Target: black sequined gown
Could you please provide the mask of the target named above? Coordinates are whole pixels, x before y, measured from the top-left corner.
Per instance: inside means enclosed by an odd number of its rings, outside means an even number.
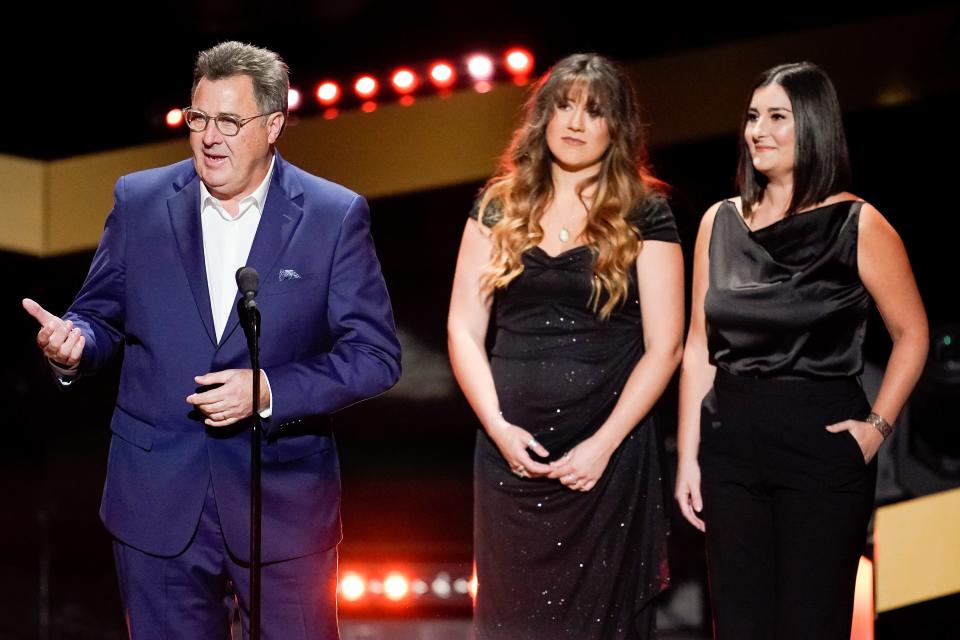
[[[610,640],[653,637],[653,599],[667,585],[666,538],[668,531],[654,414],[641,421],[613,455],[597,486],[587,493],[569,490],[555,480],[520,478],[513,474],[484,430],[478,434],[475,458],[475,551],[479,588],[474,617],[477,640]],[[634,367],[644,352],[641,316],[636,279],[631,277],[629,299],[604,323],[589,308],[592,255],[587,247],[578,247],[552,257],[537,247],[523,254],[524,272],[495,298],[492,316],[495,335],[489,358],[504,419],[528,430],[557,458],[595,432],[610,413]],[[665,202],[658,197],[633,219],[646,241],[678,241],[673,216]]]

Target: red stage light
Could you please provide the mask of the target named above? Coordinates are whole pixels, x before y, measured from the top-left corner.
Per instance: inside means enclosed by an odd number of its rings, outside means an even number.
[[[354,83],[354,91],[361,99],[368,99],[373,97],[377,92],[380,86],[374,77],[367,75],[365,75],[358,78]]]
[[[851,640],[873,640],[874,636],[874,579],[873,562],[868,558],[861,556],[859,563],[855,589],[854,609],[851,633]]]
[[[339,99],[341,95],[341,91],[339,85],[332,81],[324,81],[319,84],[315,91],[316,98],[321,105],[326,106],[330,106],[336,103]]]
[[[183,122],[183,113],[181,109],[172,109],[165,115],[165,123],[170,128],[178,128]]]
[[[394,89],[397,93],[404,94],[413,92],[417,87],[419,83],[419,78],[413,71],[407,68],[402,68],[395,71],[390,79]]]
[[[467,59],[467,69],[471,76],[476,80],[488,80],[494,76],[494,65],[492,60],[489,56],[482,54],[474,54]]]
[[[294,88],[290,88],[288,91],[288,111],[296,111],[301,105],[302,99],[300,91]]]
[[[442,89],[452,87],[456,82],[456,73],[452,65],[444,61],[434,63],[431,67],[429,73],[432,82],[436,87]]]
[[[410,587],[407,578],[398,572],[391,572],[384,581],[383,586],[385,596],[392,601],[398,601],[402,599],[408,594]]]
[[[478,588],[478,581],[475,563],[469,583],[469,592],[472,599],[475,602],[477,596]]]
[[[360,110],[366,113],[370,113],[374,112],[377,108],[377,102],[369,100],[361,104]]]
[[[364,579],[358,574],[353,572],[348,572],[340,579],[340,594],[346,601],[354,602],[360,599],[366,591]]]
[[[533,55],[526,49],[516,47],[509,50],[505,53],[504,60],[505,67],[511,75],[519,77],[526,77],[532,72],[534,65]]]

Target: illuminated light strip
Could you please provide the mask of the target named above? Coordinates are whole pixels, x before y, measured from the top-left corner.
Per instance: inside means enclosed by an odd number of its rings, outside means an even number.
[[[398,566],[380,565],[357,565],[345,567],[341,574],[338,589],[343,607],[351,610],[387,606],[392,608],[398,606],[408,607],[435,606],[467,608],[472,604],[470,597],[472,580],[470,576],[470,565],[465,563],[423,564]]]

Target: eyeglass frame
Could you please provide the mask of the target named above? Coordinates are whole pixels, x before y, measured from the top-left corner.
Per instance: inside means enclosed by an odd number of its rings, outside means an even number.
[[[234,137],[239,134],[242,127],[255,119],[279,113],[279,111],[268,112],[245,118],[239,118],[230,114],[219,114],[216,116],[212,116],[200,109],[189,106],[181,109],[185,123],[190,131],[200,133],[205,132],[208,127],[211,120],[214,121],[217,130],[223,135],[230,137]],[[188,112],[195,112],[201,114],[205,119],[205,124],[203,129],[194,129],[189,125]],[[220,119],[237,124],[237,131],[231,134],[223,131],[220,126]]]

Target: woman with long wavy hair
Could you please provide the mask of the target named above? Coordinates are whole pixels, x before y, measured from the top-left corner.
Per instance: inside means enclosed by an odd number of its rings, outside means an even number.
[[[480,422],[475,459],[475,554],[479,584],[475,612],[477,639],[617,639],[654,637],[653,598],[667,585],[666,516],[663,501],[654,408],[680,359],[683,323],[682,261],[675,224],[658,182],[645,169],[642,129],[633,90],[624,72],[602,56],[578,53],[561,60],[536,83],[527,102],[522,121],[496,173],[475,203],[462,237],[448,320],[450,357],[457,380]]]

